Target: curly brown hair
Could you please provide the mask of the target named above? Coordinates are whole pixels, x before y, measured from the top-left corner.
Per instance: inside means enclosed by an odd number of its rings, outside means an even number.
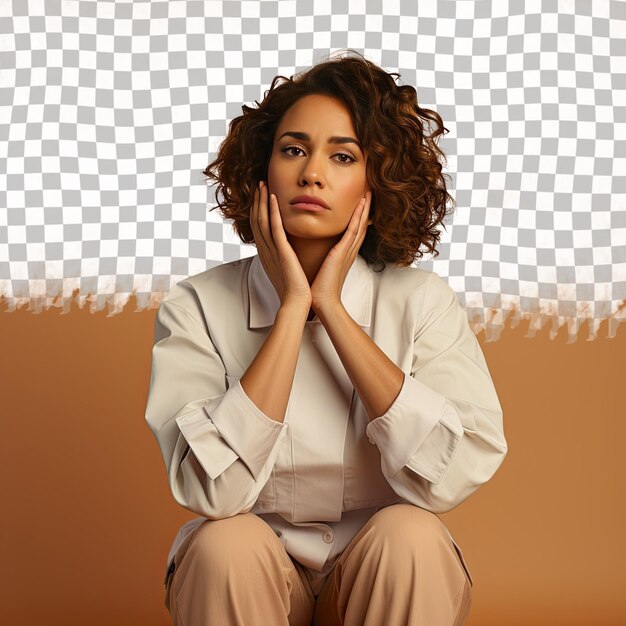
[[[372,194],[369,218],[373,220],[358,253],[381,272],[388,263],[407,267],[423,255],[422,246],[437,257],[440,252],[436,249],[441,233],[436,227],[454,210],[455,202],[447,190],[440,160],[446,161],[445,155],[436,144],[437,139],[446,129],[438,112],[418,107],[416,88],[409,85],[396,85],[394,77],[401,77],[397,72],[388,73],[350,48],[353,55],[331,58],[289,78],[279,75],[274,78],[261,103],[255,100],[257,108],[242,106],[243,114],[231,120],[228,133],[220,146],[217,157],[203,172],[207,178],[217,181],[216,200],[221,193],[223,200],[210,210],[220,209],[222,216],[233,221],[233,229],[244,243],[255,243],[249,217],[258,180],[267,180],[267,171],[276,130],[283,115],[300,97],[314,93],[332,96],[342,101],[348,108],[357,137],[367,155],[366,175]],[[434,123],[434,132],[425,135],[423,119]],[[446,212],[448,201],[452,210]]]

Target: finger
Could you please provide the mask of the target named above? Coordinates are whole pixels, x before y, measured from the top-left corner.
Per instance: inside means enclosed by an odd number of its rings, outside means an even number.
[[[355,211],[358,220],[353,227],[354,229],[353,236],[350,242],[349,256],[350,256],[356,252],[357,253],[365,237],[369,208],[369,203],[367,198],[362,198],[359,202]]]
[[[362,229],[364,218],[366,214],[365,208],[366,200],[365,198],[361,198],[356,206],[349,224],[348,229],[351,235],[353,240],[358,237]]]
[[[257,207],[259,196],[259,189],[257,185],[257,189],[254,191],[252,203],[250,209],[249,221],[253,234],[255,240],[258,244],[259,235],[257,219]]]
[[[265,247],[271,250],[274,248],[268,220],[267,201],[266,199],[267,195],[267,185],[263,183],[258,194],[259,199],[258,200],[256,212],[256,221]]]
[[[363,235],[367,229],[367,223],[369,219],[370,215],[370,207],[372,200],[372,195],[370,191],[365,193],[365,201],[363,204],[363,210],[361,214],[361,225],[363,229]]]
[[[270,200],[270,220],[272,228],[272,233],[274,241],[281,249],[284,249],[284,245],[287,239],[284,229],[277,199],[275,195],[271,193]]]
[[[336,250],[341,256],[344,261],[351,258],[359,230],[359,221],[360,215],[359,210],[362,209],[362,201],[361,199],[354,209],[347,227],[339,242],[334,246],[332,250]]]
[[[368,225],[369,216],[371,201],[371,192],[367,192],[364,199],[360,222],[359,236],[359,247],[365,237]]]
[[[256,244],[262,243],[262,235],[259,228],[258,219],[258,206],[260,193],[258,185],[253,195],[253,200],[252,205],[250,211],[250,223],[254,236]]]

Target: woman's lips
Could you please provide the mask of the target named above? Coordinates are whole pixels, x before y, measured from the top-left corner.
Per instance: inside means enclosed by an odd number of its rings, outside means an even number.
[[[298,202],[291,205],[293,208],[310,211],[322,212],[329,210],[318,204]]]

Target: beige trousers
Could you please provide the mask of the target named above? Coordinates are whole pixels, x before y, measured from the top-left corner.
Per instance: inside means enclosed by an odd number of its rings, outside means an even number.
[[[255,514],[247,513],[228,518],[203,522],[177,552],[174,573],[167,579],[165,603],[176,626],[455,626],[463,626],[469,614],[471,603],[471,583],[444,525],[436,514],[403,502],[386,507],[375,513],[337,559],[318,596],[314,596],[302,565],[290,557],[271,527]]]

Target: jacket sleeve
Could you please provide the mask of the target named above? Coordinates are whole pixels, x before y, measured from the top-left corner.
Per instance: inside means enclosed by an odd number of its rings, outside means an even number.
[[[448,512],[462,502],[492,477],[503,461],[508,451],[503,428],[503,413],[482,350],[453,289],[436,274],[431,273],[425,285],[424,310],[414,337],[411,375],[406,374],[399,394],[385,414],[370,421],[366,428],[368,439],[380,449],[382,473],[396,493],[410,503],[436,513]]]
[[[200,316],[178,302],[185,301],[185,289],[177,284],[162,302],[156,316],[151,375],[145,418],[157,440],[165,463],[169,484],[175,500],[185,508],[210,519],[219,519],[250,511],[270,475],[288,424],[275,421],[263,413],[244,392],[239,380],[233,379],[229,387],[224,365]]]

